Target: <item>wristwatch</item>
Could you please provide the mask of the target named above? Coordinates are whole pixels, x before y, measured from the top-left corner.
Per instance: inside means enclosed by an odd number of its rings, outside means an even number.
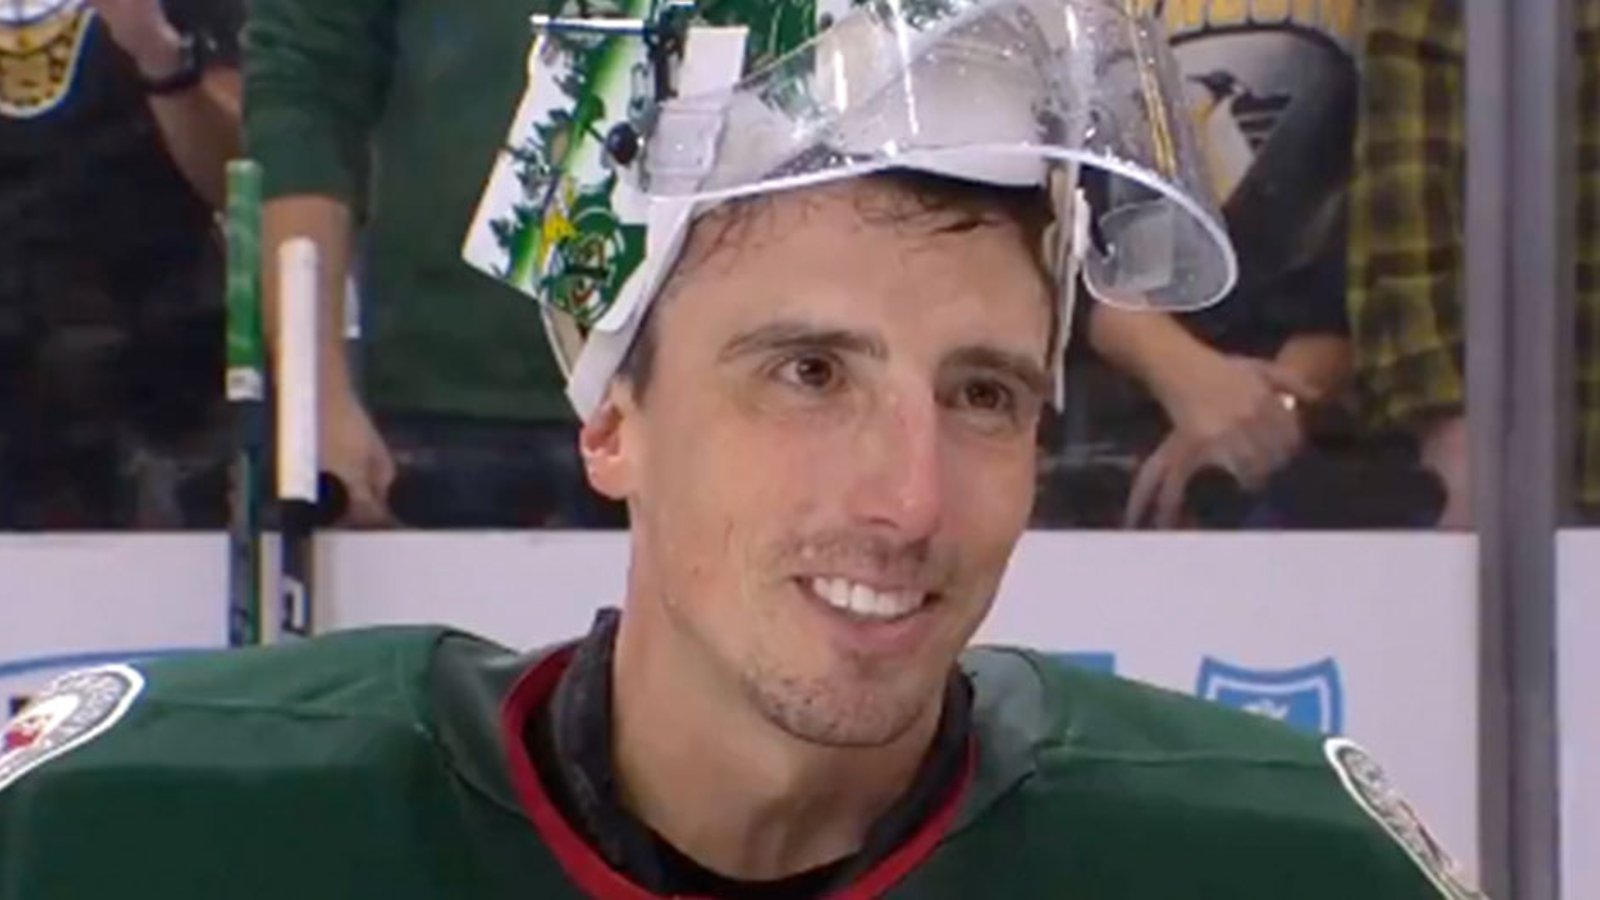
[[[205,37],[192,32],[184,32],[180,38],[178,69],[171,73],[158,79],[144,79],[143,88],[146,95],[157,96],[170,95],[190,90],[199,84],[213,55],[213,49],[209,40]]]

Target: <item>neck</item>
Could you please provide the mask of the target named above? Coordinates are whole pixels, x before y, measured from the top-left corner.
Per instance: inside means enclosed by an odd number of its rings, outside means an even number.
[[[630,603],[621,623],[615,651],[613,680],[615,766],[623,802],[632,814],[696,862],[729,878],[771,881],[841,859],[859,851],[871,826],[908,790],[939,726],[940,704],[932,704],[924,718],[892,744],[870,748],[833,748],[802,741],[762,718],[739,692],[705,670],[693,648],[668,646],[681,638],[666,621],[647,623],[642,620],[659,614],[651,604]]]

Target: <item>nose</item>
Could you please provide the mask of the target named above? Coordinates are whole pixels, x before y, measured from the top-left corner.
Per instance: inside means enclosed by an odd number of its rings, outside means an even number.
[[[854,467],[856,474],[850,497],[851,511],[856,521],[906,540],[918,540],[932,535],[941,523],[945,495],[943,456],[938,409],[933,397],[899,394],[886,399],[864,418]]]

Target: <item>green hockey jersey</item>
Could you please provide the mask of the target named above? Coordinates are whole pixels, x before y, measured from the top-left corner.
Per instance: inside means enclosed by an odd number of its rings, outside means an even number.
[[[304,643],[85,670],[58,679],[6,728],[0,748],[0,900],[291,900],[647,897],[574,836],[544,797],[517,725],[553,691],[571,648],[521,655],[466,634],[438,628],[387,628],[335,634]],[[1477,897],[1364,753],[1348,741],[1317,742],[1274,723],[1117,678],[1068,668],[1027,650],[982,647],[960,661],[973,687],[971,773],[942,809],[904,846],[834,897],[951,900],[974,898],[1372,900]]]

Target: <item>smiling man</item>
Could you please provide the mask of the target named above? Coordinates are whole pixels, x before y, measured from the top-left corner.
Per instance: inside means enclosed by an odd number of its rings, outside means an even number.
[[[1032,504],[1039,413],[1052,399],[1076,265],[1098,297],[1204,301],[1226,287],[1224,246],[1207,243],[1209,211],[1147,149],[1164,112],[1153,108],[1119,140],[1122,163],[1147,163],[1124,203],[1093,210],[1074,198],[1072,174],[1096,157],[1062,135],[1114,67],[1074,65],[1082,55],[1141,60],[1133,73],[1161,88],[1160,39],[1121,44],[1145,27],[1101,2],[1021,1],[866,6],[828,19],[817,36],[720,93],[698,94],[730,47],[737,77],[772,22],[646,20],[642,54],[675,53],[676,81],[642,133],[655,154],[637,158],[617,123],[593,123],[610,160],[566,169],[570,198],[626,169],[647,205],[613,193],[612,222],[547,205],[532,230],[597,246],[543,248],[537,294],[569,328],[567,364],[590,483],[629,506],[631,554],[622,609],[602,611],[588,636],[523,655],[445,628],[381,629],[332,635],[291,647],[75,673],[41,697],[67,714],[0,757],[0,898],[577,898],[1387,898],[1477,897],[1369,758],[1346,740],[1317,743],[1277,724],[1111,677],[1067,669],[1030,650],[967,647],[993,601]],[[631,41],[588,20],[540,23],[583,55]],[[649,228],[644,257],[593,252],[620,230]]]
[[[867,840],[875,820],[911,788],[924,757],[937,780],[915,792],[930,808],[901,822],[907,837],[967,771],[967,687],[951,667],[988,608],[1031,505],[1036,420],[1048,392],[1052,301],[1035,253],[1038,230],[982,191],[881,176],[785,195],[709,217],[693,235],[677,280],[646,329],[646,359],[632,361],[582,435],[584,453],[597,488],[630,502],[634,539],[628,603],[616,632],[612,675],[617,766],[641,819],[711,869],[774,878],[844,859]],[[749,220],[733,240],[712,241],[734,218]]]

